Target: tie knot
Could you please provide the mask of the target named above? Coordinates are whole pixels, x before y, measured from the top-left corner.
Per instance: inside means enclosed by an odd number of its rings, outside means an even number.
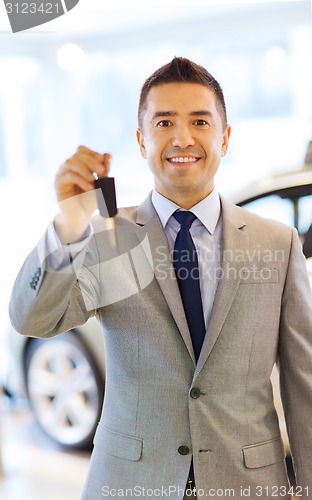
[[[178,211],[173,214],[174,218],[178,221],[181,227],[181,228],[189,230],[192,224],[197,217],[192,212],[188,211]]]

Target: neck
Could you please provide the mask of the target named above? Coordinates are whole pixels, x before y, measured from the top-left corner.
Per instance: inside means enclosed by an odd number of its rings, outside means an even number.
[[[156,189],[160,194],[174,203],[180,207],[186,210],[188,210],[194,206],[199,203],[208,196],[210,195],[213,189],[204,194],[202,193],[191,193],[187,194],[175,193],[166,193],[161,191],[161,190]]]

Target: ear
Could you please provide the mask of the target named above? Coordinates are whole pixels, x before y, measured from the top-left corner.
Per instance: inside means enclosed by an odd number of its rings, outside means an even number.
[[[223,139],[222,143],[221,156],[223,157],[226,155],[229,143],[230,133],[231,135],[231,129],[230,125],[227,124],[225,129],[223,133]]]
[[[142,133],[140,129],[138,128],[136,131],[136,137],[140,148],[141,154],[144,159],[146,159],[146,151],[145,147],[144,138]]]

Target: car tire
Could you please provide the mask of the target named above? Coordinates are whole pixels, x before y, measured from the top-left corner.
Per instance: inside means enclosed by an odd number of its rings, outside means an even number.
[[[29,342],[25,357],[25,378],[27,392],[31,408],[38,423],[45,433],[55,442],[67,449],[89,448],[92,444],[93,438],[101,413],[104,389],[104,382],[93,358],[78,334],[72,331],[50,339],[33,339]]]

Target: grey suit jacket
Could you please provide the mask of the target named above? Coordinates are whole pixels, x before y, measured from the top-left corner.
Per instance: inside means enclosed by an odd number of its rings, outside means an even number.
[[[133,496],[141,498],[182,498],[193,456],[198,497],[217,498],[289,498],[283,446],[272,396],[270,376],[274,363],[279,361],[282,395],[298,483],[304,489],[301,498],[312,498],[312,377],[312,299],[304,259],[296,231],[279,223],[263,219],[231,204],[222,198],[223,234],[224,253],[213,309],[199,361],[196,366],[189,332],[163,229],[149,198],[137,208],[121,209],[115,220],[115,229],[108,231],[102,218],[94,218],[94,235],[87,248],[69,265],[57,271],[51,269],[49,257],[41,262],[35,249],[29,256],[19,274],[12,293],[10,311],[13,327],[24,335],[50,337],[83,323],[95,314],[103,327],[107,365],[106,385],[103,412],[95,437],[89,473],[83,495],[84,500]],[[37,276],[38,286],[28,286],[38,267],[42,270]]]

